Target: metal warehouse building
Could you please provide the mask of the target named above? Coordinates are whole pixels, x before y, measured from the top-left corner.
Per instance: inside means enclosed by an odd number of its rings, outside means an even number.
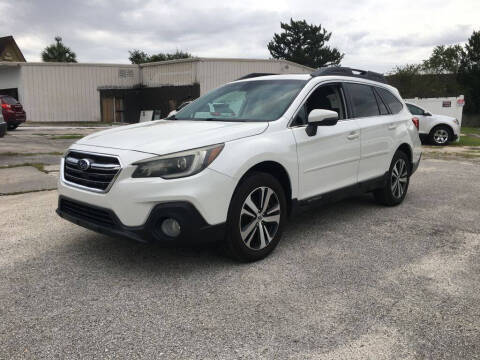
[[[156,110],[163,117],[183,101],[196,98],[221,85],[251,73],[310,73],[313,69],[284,60],[231,59],[206,58],[185,59],[137,65],[104,64],[0,62],[0,94],[9,94],[17,98],[26,109],[28,121],[45,122],[138,122],[140,110]]]

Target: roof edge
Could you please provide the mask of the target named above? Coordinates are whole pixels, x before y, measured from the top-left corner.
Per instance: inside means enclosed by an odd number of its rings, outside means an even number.
[[[10,62],[0,61],[0,66],[6,65],[17,66],[68,66],[72,67],[81,66],[92,66],[113,67],[139,67],[139,65],[135,64],[108,63],[78,63],[56,62]]]
[[[117,67],[140,67],[140,68],[152,66],[165,65],[177,63],[198,62],[216,61],[235,62],[270,62],[283,63],[302,68],[310,72],[315,71],[315,69],[288,60],[280,59],[269,59],[247,58],[220,58],[198,57],[193,57],[191,58],[178,59],[170,60],[138,64],[107,63],[77,63],[55,62],[4,62],[0,61],[0,66],[6,64],[14,66],[69,66],[73,67],[78,66],[94,66]]]

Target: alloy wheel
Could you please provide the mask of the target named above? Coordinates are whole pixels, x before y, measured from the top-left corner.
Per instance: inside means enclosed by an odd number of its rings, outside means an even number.
[[[444,144],[448,141],[449,135],[448,131],[442,128],[438,129],[436,129],[433,135],[434,141],[438,144]]]
[[[251,192],[246,198],[241,209],[239,223],[239,228],[241,237],[247,247],[253,250],[261,250],[268,246],[275,236],[280,224],[280,216],[281,212],[279,199],[275,191],[268,187],[258,187]]]
[[[404,159],[401,158],[397,160],[392,169],[391,178],[391,188],[392,194],[395,198],[400,199],[405,193],[408,182],[408,172],[407,165]]]

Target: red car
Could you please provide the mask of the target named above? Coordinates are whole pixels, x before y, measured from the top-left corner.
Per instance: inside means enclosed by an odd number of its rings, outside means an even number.
[[[20,124],[26,121],[26,113],[23,109],[22,105],[14,98],[10,96],[6,95],[0,95],[0,102],[3,116],[4,120],[7,124],[8,130],[13,130],[17,128]]]

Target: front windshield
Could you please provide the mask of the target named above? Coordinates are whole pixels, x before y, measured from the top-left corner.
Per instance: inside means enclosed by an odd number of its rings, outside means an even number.
[[[253,122],[272,121],[281,117],[306,83],[306,80],[255,80],[251,81],[238,82],[225,85],[199,98],[176,113],[172,118],[180,120],[205,120],[228,121],[249,121]]]

